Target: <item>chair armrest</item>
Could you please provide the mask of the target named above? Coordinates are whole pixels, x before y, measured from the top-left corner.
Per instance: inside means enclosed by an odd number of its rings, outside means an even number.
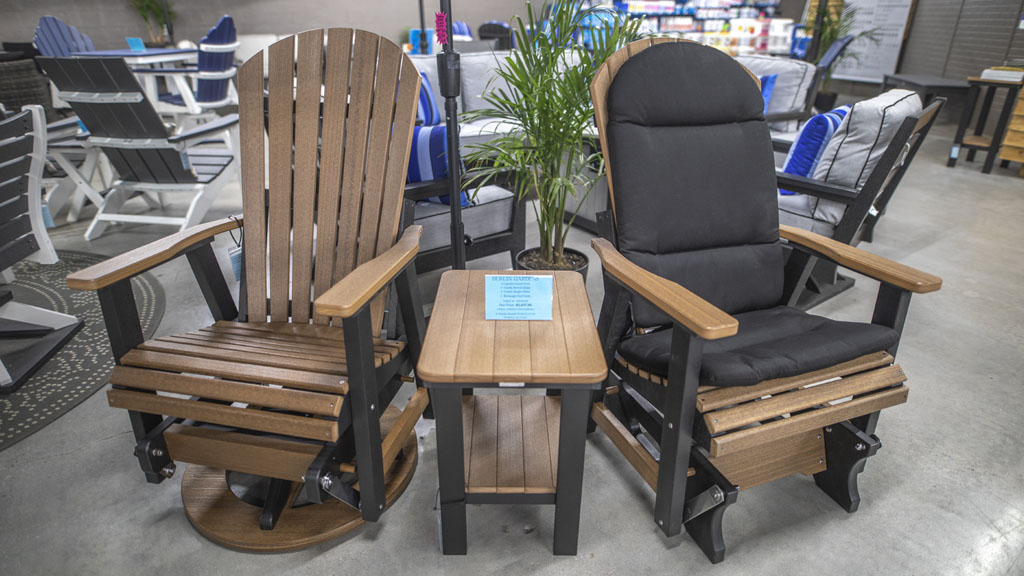
[[[406,199],[414,201],[424,200],[429,198],[449,194],[449,180],[445,178],[414,183],[407,183],[404,190]]]
[[[237,124],[238,122],[238,114],[232,114],[224,116],[172,137],[168,138],[168,142],[173,144],[178,143],[187,143],[194,140],[200,140],[211,134],[223,131]]]
[[[67,285],[70,289],[95,291],[132,277],[170,260],[179,255],[187,249],[226,231],[242,227],[242,216],[236,216],[198,225],[155,241],[95,265],[73,273],[67,277]]]
[[[799,110],[797,111],[782,113],[765,114],[765,118],[766,122],[777,122],[793,120],[803,120],[809,118],[809,113],[804,110]]]
[[[824,199],[836,201],[848,205],[853,203],[857,198],[859,193],[856,189],[801,176],[785,173],[777,170],[777,187],[783,189]]]
[[[788,153],[794,143],[793,141],[785,140],[778,138],[772,138],[772,144],[774,152],[784,153]]]
[[[414,225],[407,228],[397,243],[385,252],[358,267],[314,301],[314,312],[318,315],[348,318],[357,314],[375,295],[398,275],[417,255],[422,226]]]
[[[188,68],[161,68],[137,67],[132,69],[133,74],[144,74],[160,76],[180,75],[184,74],[186,75],[197,74],[199,71],[198,67]]]
[[[77,135],[80,131],[79,117],[73,116],[68,118],[46,124],[47,141],[55,141],[71,137]]]
[[[600,258],[603,269],[619,283],[644,298],[649,302],[700,337],[709,340],[735,335],[738,329],[738,321],[724,312],[678,284],[650,272],[633,263],[618,252],[610,242],[602,238],[594,238],[590,244]]]
[[[942,280],[938,277],[863,250],[800,228],[784,225],[780,225],[780,237],[792,243],[797,244],[835,263],[885,283],[916,293],[925,293],[937,291],[941,288]]]

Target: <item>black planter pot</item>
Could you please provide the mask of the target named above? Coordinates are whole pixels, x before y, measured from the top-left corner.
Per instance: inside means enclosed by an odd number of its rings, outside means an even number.
[[[514,262],[515,270],[548,271],[552,270],[545,268],[533,268],[526,265],[521,260],[524,255],[530,252],[534,252],[539,251],[539,248],[528,248],[517,253]],[[589,258],[582,252],[569,248],[562,249],[566,252],[578,255],[584,260],[584,264],[574,270],[581,274],[585,283],[587,278],[587,274],[589,267]]]
[[[833,109],[837,100],[838,94],[833,92],[819,92],[815,98],[814,107],[820,112],[826,112]]]

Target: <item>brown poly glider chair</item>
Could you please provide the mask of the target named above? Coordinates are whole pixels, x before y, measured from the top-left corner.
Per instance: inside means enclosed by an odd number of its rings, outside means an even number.
[[[190,463],[181,482],[185,511],[193,525],[210,540],[237,549],[268,551],[297,549],[336,537],[378,517],[404,491],[416,467],[417,445],[413,427],[428,403],[426,390],[418,387],[403,412],[390,404],[418,358],[424,323],[413,262],[418,250],[419,226],[409,227],[398,237],[408,156],[420,78],[397,45],[372,33],[340,28],[310,31],[282,39],[269,47],[269,150],[265,150],[263,52],[254,55],[238,70],[244,219],[230,218],[196,226],[69,276],[69,287],[97,291],[117,364],[111,376],[110,405],[128,410],[136,440],[135,452],[149,482],[158,483],[174,474],[176,461]],[[179,255],[186,255],[215,321],[196,331],[143,340],[129,278]],[[210,244],[214,235],[242,228],[244,264],[237,309]],[[386,290],[395,283],[406,337],[398,341],[380,337]],[[269,159],[269,187],[265,187],[265,159]]]
[[[772,146],[757,79],[725,53],[696,43],[646,39],[617,52],[599,69],[591,88],[608,175],[613,214],[602,216],[605,237],[592,242],[602,262],[606,289],[598,326],[612,374],[592,410],[591,416],[656,492],[654,518],[667,537],[686,530],[712,562],[723,561],[722,515],[740,491],[795,473],[812,474],[817,485],[849,512],[858,508],[857,475],[880,446],[875,430],[880,409],[906,401],[905,374],[894,361],[911,294],[939,290],[941,279],[810,232],[779,225]],[[838,322],[786,306],[803,266],[785,262],[785,243],[797,254],[810,254],[881,281],[871,323]]]

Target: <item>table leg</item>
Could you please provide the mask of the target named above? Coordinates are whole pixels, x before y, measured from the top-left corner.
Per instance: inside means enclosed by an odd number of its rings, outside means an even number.
[[[969,125],[977,99],[980,90],[978,86],[971,85],[968,92],[961,119],[958,125],[957,131],[954,138],[954,143],[947,162],[947,167],[954,167],[957,161],[964,135]]]
[[[558,455],[554,541],[553,550],[555,555],[573,555],[577,552],[582,492],[583,470],[587,421],[591,396],[591,390],[562,389],[562,393]]]
[[[434,408],[436,432],[440,500],[441,540],[441,552],[446,555],[465,555],[467,551],[467,540],[465,490],[465,479],[462,422],[462,390],[458,388],[430,389],[430,401]]]
[[[1019,89],[1017,88],[1010,88],[1007,92],[999,118],[992,137],[992,144],[988,151],[982,172],[987,174],[991,172],[1003,138]]]

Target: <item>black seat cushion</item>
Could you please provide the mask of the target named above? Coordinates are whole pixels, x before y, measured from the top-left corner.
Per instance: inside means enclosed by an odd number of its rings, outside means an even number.
[[[679,283],[730,314],[766,308],[780,304],[783,284],[783,252],[779,241],[777,187],[769,131],[763,115],[764,103],[756,82],[741,65],[721,51],[695,43],[667,43],[654,46],[629,59],[618,72],[608,91],[608,144],[619,251],[631,261],[660,276]],[[646,302],[635,298],[631,306],[635,323],[646,327],[671,323],[671,319]]]
[[[749,386],[765,380],[792,376],[821,369],[871,353],[889,349],[898,342],[898,334],[892,329],[874,324],[838,321],[810,314],[791,307],[781,306],[734,315],[739,323],[738,333],[732,337],[705,342],[699,384],[710,386]],[[620,342],[618,352],[623,358],[638,368],[663,376],[667,375],[671,350],[671,330],[663,330],[652,334],[632,336]]]

